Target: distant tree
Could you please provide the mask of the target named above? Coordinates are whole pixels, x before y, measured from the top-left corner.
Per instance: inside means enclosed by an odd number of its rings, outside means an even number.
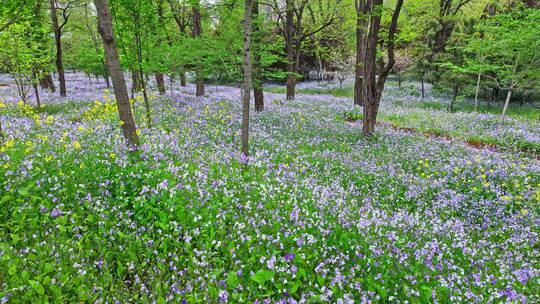
[[[0,39],[3,43],[0,52],[0,69],[7,71],[13,76],[17,89],[18,95],[24,103],[28,102],[31,88],[33,87],[37,105],[40,106],[39,92],[37,89],[40,79],[49,72],[50,60],[46,38],[46,30],[39,26],[40,22],[32,22],[25,20],[19,20],[4,31],[0,33]]]
[[[277,19],[277,28],[284,39],[286,52],[287,66],[287,88],[286,99],[291,100],[295,98],[296,79],[299,70],[302,45],[306,39],[321,31],[332,24],[336,19],[338,9],[341,2],[340,0],[328,1],[327,6],[320,6],[316,24],[308,27],[303,23],[304,15],[309,2],[308,0],[286,0],[282,2],[274,0],[271,4],[274,13]]]
[[[396,52],[395,57],[395,63],[391,71],[393,73],[397,75],[398,79],[398,87],[401,88],[402,80],[402,74],[408,70],[411,66],[413,61],[412,57],[408,54],[404,52]]]
[[[340,84],[340,88],[344,87],[343,86],[343,82],[350,76],[354,74],[355,58],[350,54],[345,51],[345,55],[335,51],[331,54],[333,59],[331,63],[332,67],[334,70],[335,75],[338,80]]]
[[[63,33],[63,29],[67,23],[69,19],[70,15],[69,11],[72,4],[74,3],[70,1],[62,2],[58,0],[49,0],[49,5],[51,20],[55,43],[56,55],[55,54],[56,59],[55,62],[58,74],[60,96],[66,96],[66,84],[64,68],[63,64],[62,37]],[[58,16],[60,11],[61,20]]]
[[[482,33],[472,36],[469,40],[466,49],[468,56],[465,63],[461,69],[463,73],[473,71],[492,80],[498,88],[508,90],[501,117],[505,117],[512,94],[517,89],[532,83],[536,83],[540,77],[540,56],[537,52],[540,48],[540,11],[535,9],[524,9],[511,11],[488,17],[481,21],[476,27],[477,33]]]

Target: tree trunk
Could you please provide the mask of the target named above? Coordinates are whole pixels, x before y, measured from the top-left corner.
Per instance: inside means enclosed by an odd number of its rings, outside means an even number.
[[[49,0],[50,4],[50,9],[52,25],[54,34],[56,51],[56,58],[55,62],[58,73],[59,85],[60,95],[66,97],[66,87],[65,74],[63,66],[61,37],[62,33],[61,32],[61,28],[58,21],[57,10],[56,3],[55,5],[55,0]]]
[[[363,36],[362,42],[364,54],[363,55],[364,61],[363,72],[364,80],[362,92],[364,96],[363,123],[363,134],[370,137],[374,132],[380,102],[384,88],[385,82],[395,62],[394,51],[394,37],[397,30],[397,23],[403,2],[403,0],[397,0],[396,2],[387,36],[387,55],[388,59],[386,64],[381,64],[377,69],[377,62],[381,63],[377,58],[377,48],[380,43],[379,34],[381,26],[381,14],[379,13],[383,7],[383,0],[367,1],[365,12],[369,12],[369,24],[369,29]],[[378,78],[376,74],[379,69],[380,72]]]
[[[364,41],[364,30],[366,26],[365,21],[366,23],[365,8],[365,0],[361,1],[358,1],[358,7],[356,7],[356,54],[355,75],[354,94],[354,105],[364,106],[364,102],[365,102],[363,93],[364,71],[365,56]]]
[[[155,76],[156,81],[159,92],[161,95],[165,94],[165,84],[164,75],[161,73],[156,73]]]
[[[245,156],[249,156],[249,116],[250,98],[250,94],[252,75],[252,69],[250,55],[250,42],[251,28],[252,0],[245,0],[244,15],[244,26],[243,49],[244,77],[243,90],[244,92],[242,110],[242,152]]]
[[[137,92],[141,90],[142,88],[141,77],[140,73],[134,70],[131,71],[132,79],[132,92]]]
[[[193,23],[193,28],[192,33],[193,37],[200,37],[202,32],[201,23],[201,17],[199,7],[199,1],[192,7]],[[196,68],[196,96],[199,97],[204,96],[204,77],[202,73],[203,68],[199,62]]]
[[[424,78],[424,72],[422,72],[421,77],[421,98],[423,101],[425,97],[425,93]]]
[[[364,37],[363,42],[365,50],[364,79],[365,82],[363,91],[365,100],[364,101],[363,134],[370,137],[374,132],[378,107],[380,100],[378,97],[376,85],[377,81],[376,72],[377,72],[376,61],[377,46],[379,42],[379,35],[381,18],[380,14],[373,14],[377,7],[382,7],[382,0],[374,0],[370,12],[371,14],[370,19],[369,31]]]
[[[180,75],[180,84],[183,88],[184,87],[187,85],[185,72],[181,72]]]
[[[293,4],[292,0],[286,0],[286,14],[285,37],[286,51],[287,65],[286,100],[293,100],[295,97],[295,85],[296,87],[295,67],[294,40],[293,34],[294,29],[293,20],[294,17]]]
[[[49,90],[54,93],[56,90],[52,77],[49,73],[40,80],[40,85],[42,89],[46,89]]]
[[[253,34],[252,44],[253,62],[253,84],[254,98],[255,110],[259,112],[264,110],[264,104],[263,81],[262,73],[261,42],[260,22],[259,15],[259,4],[258,0],[254,0],[252,4],[252,10],[251,10],[253,22],[252,26]]]
[[[509,104],[511,97],[513,89],[514,88],[510,88],[508,91],[504,105],[502,114],[501,116],[502,120],[504,120]]]
[[[5,137],[2,127],[2,121],[0,118],[0,141],[2,141]]]
[[[104,46],[108,68],[111,75],[118,110],[123,134],[128,144],[132,148],[138,148],[139,140],[137,135],[136,128],[124,78],[120,63],[118,51],[115,40],[112,23],[112,17],[109,9],[108,0],[94,0],[98,17],[98,31],[102,38]]]
[[[398,79],[398,88],[401,89],[402,87],[402,81],[401,74],[399,73],[397,73]]]
[[[475,95],[474,106],[474,111],[476,112],[478,107],[479,99],[478,100],[479,95],[480,87],[481,74],[479,73],[477,78],[477,82]]]
[[[34,82],[32,85],[34,89],[36,101],[37,107],[39,108],[41,107],[41,103],[39,93],[38,84]]]
[[[459,88],[458,86],[454,86],[453,88],[453,92],[451,101],[449,107],[449,112],[452,113],[454,112],[454,105],[457,98],[459,92]]]

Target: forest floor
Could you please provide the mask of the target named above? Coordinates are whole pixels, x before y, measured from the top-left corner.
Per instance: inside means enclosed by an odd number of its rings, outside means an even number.
[[[135,96],[134,106],[142,144],[138,153],[129,154],[122,139],[112,91],[79,75],[69,75],[68,98],[60,98],[42,91],[44,107],[38,108],[18,103],[12,89],[0,87],[0,119],[7,138],[0,145],[0,301],[118,302],[164,302],[211,303],[223,302],[286,303],[326,302],[333,303],[427,303],[539,302],[540,256],[540,162],[529,154],[540,149],[540,132],[537,120],[510,117],[502,122],[499,115],[457,112],[422,107],[418,97],[404,90],[389,88],[382,99],[381,122],[374,137],[366,138],[361,135],[361,110],[352,108],[350,98],[327,95],[299,94],[294,102],[284,100],[284,94],[266,93],[265,111],[251,114],[251,156],[248,160],[240,154],[240,103],[238,88],[207,86],[207,98],[194,98],[194,87],[177,88],[163,96],[151,94],[153,129],[145,128],[143,98]],[[497,146],[497,151],[478,149],[465,143],[472,137]],[[438,137],[428,137],[418,131],[437,130]]]

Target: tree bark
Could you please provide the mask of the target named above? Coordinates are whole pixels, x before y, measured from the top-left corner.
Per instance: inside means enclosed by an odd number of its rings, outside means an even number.
[[[39,94],[39,90],[38,85],[35,81],[32,85],[34,89],[35,94],[36,102],[37,107],[39,108],[41,107],[41,103]]]
[[[449,107],[449,112],[452,113],[454,112],[454,105],[457,98],[459,92],[459,88],[458,86],[454,86],[453,88],[453,92],[451,101]]]
[[[501,117],[502,120],[504,120],[509,104],[513,90],[513,88],[509,88],[504,105]]]
[[[201,17],[199,7],[199,1],[192,7],[193,23],[193,28],[192,33],[193,37],[200,37],[202,32],[201,21]],[[199,97],[204,96],[204,77],[202,71],[202,67],[200,63],[196,67],[196,96]]]
[[[50,9],[52,25],[54,34],[55,42],[56,54],[56,58],[55,62],[58,73],[60,95],[66,97],[66,87],[65,74],[63,65],[61,37],[62,35],[61,28],[58,21],[57,9],[56,5],[55,0],[49,0],[50,4]]]
[[[379,107],[385,82],[391,70],[395,63],[394,48],[394,37],[397,30],[397,21],[403,4],[403,0],[397,0],[388,32],[386,44],[387,54],[388,59],[386,64],[381,60],[377,60],[377,48],[380,44],[379,34],[381,26],[381,13],[383,4],[383,0],[371,0],[366,2],[366,7],[365,12],[369,12],[369,22],[366,22],[369,28],[362,38],[364,63],[363,70],[364,82],[362,92],[364,98],[363,121],[363,134],[370,137],[374,132]],[[377,70],[381,70],[377,79]],[[377,61],[381,66],[377,69]]]
[[[245,0],[244,15],[244,28],[243,47],[244,79],[243,88],[244,94],[243,94],[242,117],[242,152],[245,156],[249,156],[249,118],[250,96],[252,74],[252,70],[250,52],[251,21],[252,7],[252,0]]]
[[[40,80],[40,85],[42,89],[47,89],[54,93],[56,90],[52,77],[49,73]]]
[[[165,82],[163,73],[156,73],[155,76],[156,82],[159,92],[161,95],[165,94]]]
[[[421,98],[423,101],[425,97],[425,93],[424,76],[424,72],[422,72],[421,77]]]
[[[296,87],[295,66],[294,41],[293,33],[294,29],[293,21],[294,15],[294,9],[292,0],[286,0],[286,8],[285,33],[286,54],[287,62],[286,100],[293,100],[295,97],[295,85]]]
[[[366,0],[358,0],[355,2],[356,8],[356,56],[355,73],[354,96],[354,105],[363,106],[364,104],[363,86],[364,78],[365,48],[364,50],[364,30],[366,26]]]
[[[140,73],[134,70],[131,71],[132,84],[132,88],[131,86],[132,92],[137,92],[141,90],[142,89],[142,85],[140,77],[141,77]]]
[[[108,0],[94,0],[98,17],[98,30],[103,41],[106,57],[107,66],[111,75],[118,110],[123,134],[130,148],[137,149],[139,144],[139,140],[137,135],[135,123],[123,74],[120,63],[118,51],[115,40],[112,23],[112,17],[109,8]]]
[[[474,106],[474,111],[476,112],[478,107],[479,99],[478,100],[479,95],[480,87],[481,74],[479,73],[478,73],[476,89],[475,95]]]
[[[185,72],[181,71],[183,72],[180,72],[180,83],[182,87],[188,86],[187,85]]]
[[[252,41],[253,64],[253,82],[254,100],[255,110],[259,112],[264,110],[264,99],[263,86],[261,48],[261,38],[259,12],[259,4],[258,0],[254,0],[252,4],[252,10],[251,10],[253,22],[252,27],[253,37]]]

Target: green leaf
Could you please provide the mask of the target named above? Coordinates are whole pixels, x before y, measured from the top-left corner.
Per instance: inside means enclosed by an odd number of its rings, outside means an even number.
[[[226,281],[228,286],[231,288],[236,288],[239,282],[239,280],[237,274],[233,271],[232,271],[228,273]]]
[[[421,286],[421,296],[423,300],[429,302],[431,300],[432,294],[432,288],[424,285],[425,286]]]
[[[275,274],[274,272],[266,270],[259,270],[256,274],[251,277],[252,280],[260,284],[264,284],[267,281],[273,278]]]
[[[12,264],[9,266],[8,273],[8,274],[13,276],[14,275],[17,273],[17,269],[16,264]]]
[[[32,288],[40,295],[42,295],[46,292],[45,291],[43,287],[38,281],[30,280],[29,279],[29,283]]]

